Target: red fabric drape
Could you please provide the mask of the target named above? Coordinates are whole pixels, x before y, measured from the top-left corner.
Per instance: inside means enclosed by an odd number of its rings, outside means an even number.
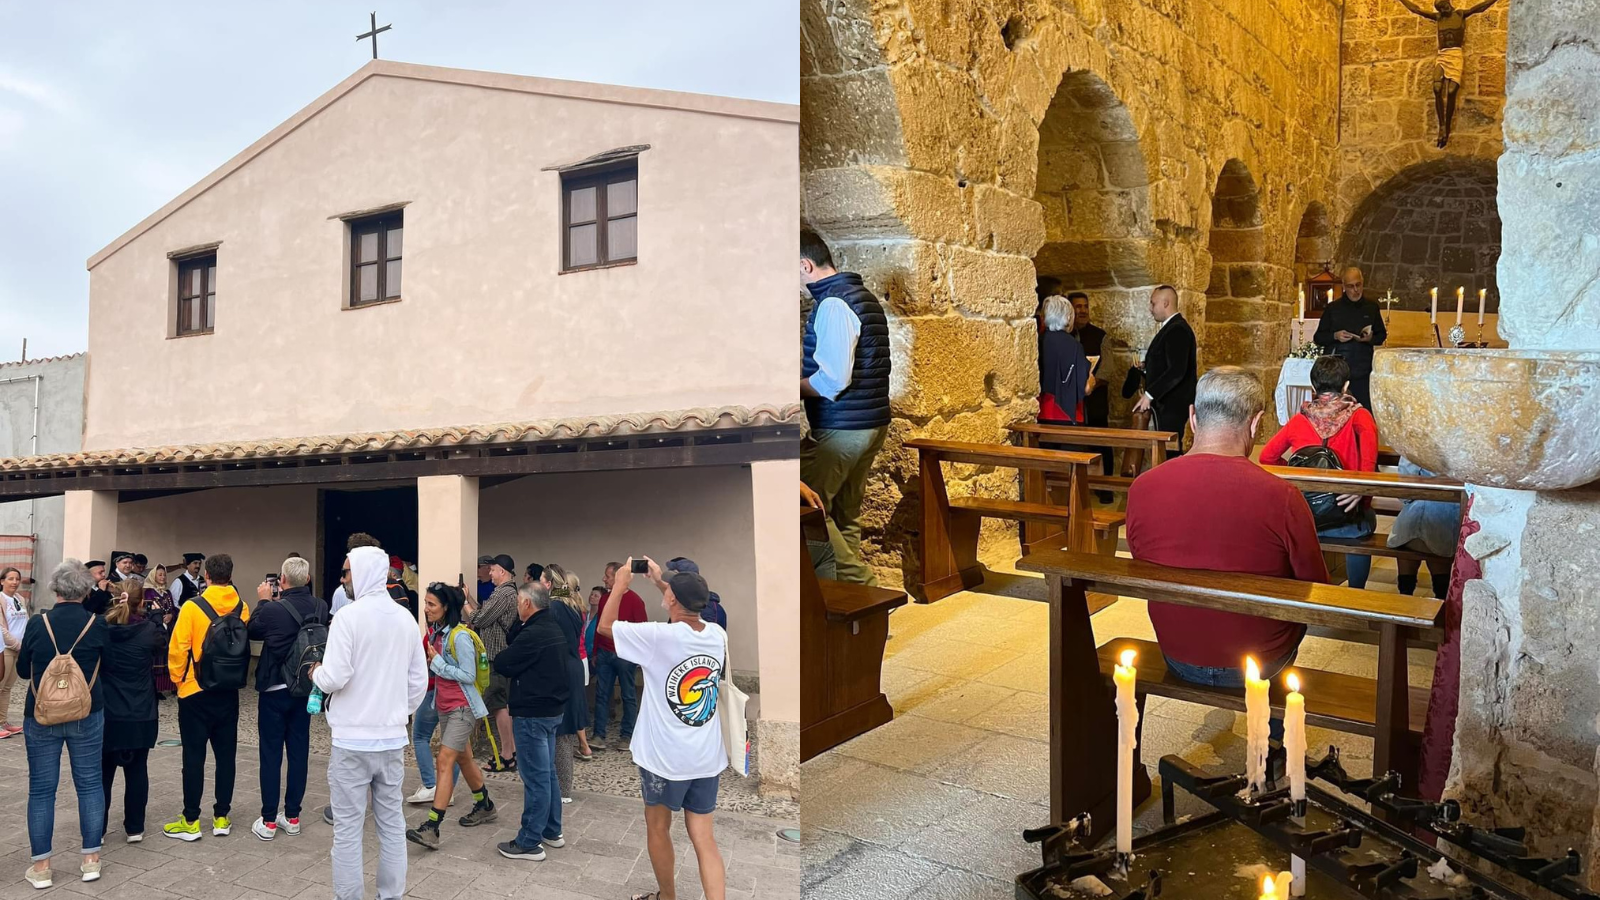
[[[1460,651],[1460,635],[1463,587],[1465,582],[1482,577],[1481,565],[1464,550],[1464,539],[1480,530],[1481,525],[1471,518],[1471,497],[1465,507],[1448,590],[1443,609],[1444,638],[1438,650],[1425,726],[1422,738],[1419,789],[1425,799],[1440,800],[1452,760],[1453,739],[1459,703]]]

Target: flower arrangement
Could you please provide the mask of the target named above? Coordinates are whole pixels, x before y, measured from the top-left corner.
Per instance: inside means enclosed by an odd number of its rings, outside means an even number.
[[[1308,341],[1296,348],[1289,354],[1289,358],[1300,359],[1309,359],[1313,360],[1318,358],[1323,354],[1320,348],[1314,343]]]

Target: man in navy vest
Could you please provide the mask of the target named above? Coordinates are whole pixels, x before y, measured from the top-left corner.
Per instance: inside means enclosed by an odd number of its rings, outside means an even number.
[[[860,559],[860,514],[866,480],[884,440],[891,416],[889,404],[890,349],[887,319],[882,307],[857,274],[836,271],[827,243],[807,228],[800,233],[800,266],[802,278],[814,301],[805,327],[800,388],[811,430],[801,448],[801,479],[821,497],[840,581],[876,585],[873,571]]]

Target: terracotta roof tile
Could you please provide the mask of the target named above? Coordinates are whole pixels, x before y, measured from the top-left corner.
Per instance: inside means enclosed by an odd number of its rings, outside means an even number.
[[[0,369],[19,367],[52,362],[68,360],[85,355],[83,351],[50,357],[40,357],[24,360],[16,360],[5,362],[0,362]]]
[[[697,408],[683,410],[390,431],[146,448],[111,449],[0,459],[0,472],[22,472],[69,468],[90,468],[171,463],[184,463],[403,451],[576,439],[592,439],[796,424],[804,417],[801,404]]]

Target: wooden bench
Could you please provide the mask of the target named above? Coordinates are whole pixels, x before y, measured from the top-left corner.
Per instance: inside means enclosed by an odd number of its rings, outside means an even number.
[[[1044,443],[1101,448],[1118,448],[1130,451],[1124,454],[1125,464],[1121,475],[1104,475],[1097,471],[1089,471],[1090,490],[1126,493],[1147,458],[1153,466],[1166,460],[1169,448],[1176,449],[1176,432],[1052,425],[1034,423],[1016,423],[1008,428],[1025,447],[1038,448]],[[1043,472],[1023,474],[1023,499],[1035,502],[1050,502],[1051,498],[1072,487],[1066,479]],[[1104,552],[1115,553],[1116,529],[1125,521],[1125,514],[1095,509],[1097,529]],[[1024,523],[1022,539],[1025,553],[1049,544],[1061,532],[1044,523]]]
[[[904,592],[817,578],[807,544],[807,536],[827,538],[821,511],[802,506],[800,551],[802,680],[806,690],[801,692],[801,762],[892,720],[893,711],[881,689],[881,672],[888,631],[888,612],[908,602]]]
[[[1093,816],[1094,840],[1115,826],[1116,716],[1090,621],[1087,594],[1090,590],[1300,623],[1336,632],[1352,632],[1375,636],[1379,648],[1376,681],[1307,671],[1307,699],[1316,698],[1317,724],[1373,735],[1375,771],[1397,770],[1415,784],[1417,745],[1421,703],[1409,686],[1405,648],[1410,637],[1438,637],[1442,603],[1435,600],[1235,573],[1177,569],[1127,559],[1063,550],[1041,550],[1018,561],[1018,568],[1045,574],[1049,585],[1050,780],[1052,820],[1063,821],[1087,810]],[[1242,709],[1242,692],[1186,684],[1173,686],[1155,646],[1137,662],[1146,693],[1183,690],[1187,699],[1227,709]],[[1135,766],[1135,804],[1149,796],[1150,785],[1143,766]]]
[[[1463,504],[1465,499],[1465,487],[1460,481],[1442,477],[1409,476],[1391,472],[1362,472],[1274,466],[1262,466],[1264,470],[1293,483],[1303,490],[1355,494],[1392,501],[1413,500],[1428,500]],[[1386,557],[1427,562],[1430,571],[1442,571],[1451,565],[1451,558],[1404,548],[1388,548],[1386,534],[1378,533],[1361,539],[1319,538],[1319,544],[1325,552]]]
[[[1098,464],[1099,455],[1003,445],[914,438],[903,445],[918,451],[922,500],[921,555],[922,579],[918,592],[920,602],[931,603],[962,590],[974,588],[983,582],[983,570],[977,559],[979,530],[983,517],[1049,524],[1065,534],[1053,543],[1088,550],[1095,546],[1095,527],[1114,534],[1123,514],[1108,510],[1097,523],[1088,501],[1089,466]],[[948,498],[943,469],[944,462],[1019,469],[1025,484],[1033,474],[1062,475],[1069,485],[1060,504],[1035,501],[980,497]]]

